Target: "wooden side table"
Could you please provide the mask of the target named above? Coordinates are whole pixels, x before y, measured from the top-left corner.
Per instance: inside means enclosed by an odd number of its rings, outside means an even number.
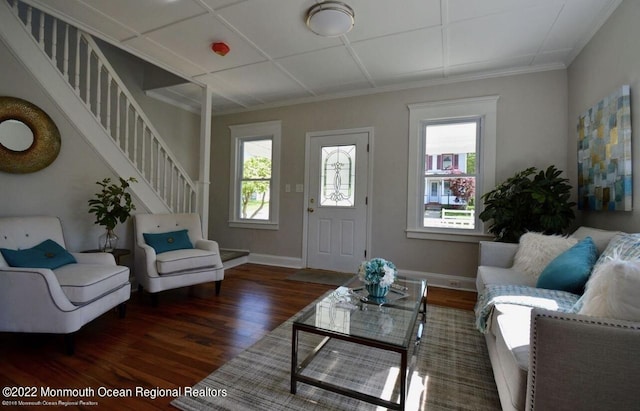
[[[129,249],[125,249],[117,248],[110,252],[109,253],[113,255],[116,263],[118,265],[120,265],[120,261],[121,257],[129,255],[131,253]],[[93,253],[104,252],[98,249],[93,249],[91,250],[86,250],[82,252],[85,253]]]

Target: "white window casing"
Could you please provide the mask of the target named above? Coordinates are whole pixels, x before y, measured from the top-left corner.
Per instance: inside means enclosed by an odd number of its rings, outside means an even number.
[[[477,218],[484,208],[480,197],[495,187],[496,151],[497,103],[499,96],[485,96],[472,98],[420,103],[408,105],[409,111],[409,138],[407,220],[407,238],[428,239],[462,242],[475,242],[488,239],[484,224]],[[475,215],[475,226],[474,230],[442,227],[424,227],[423,223],[424,215],[424,193],[421,189],[424,185],[424,131],[426,122],[445,121],[451,121],[474,117],[481,118],[481,130],[477,146],[476,157],[477,165]]]
[[[280,155],[281,149],[281,120],[229,126],[231,143],[229,218],[229,227],[277,230],[279,226]],[[244,142],[260,139],[272,139],[272,158],[271,183],[269,195],[269,220],[243,219],[240,214],[240,200],[242,168],[242,154],[240,150]]]

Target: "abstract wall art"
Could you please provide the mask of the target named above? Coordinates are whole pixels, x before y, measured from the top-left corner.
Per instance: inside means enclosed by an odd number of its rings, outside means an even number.
[[[624,85],[579,116],[577,125],[578,149],[578,209],[585,210],[632,211],[632,161],[631,138],[630,97],[630,86]]]

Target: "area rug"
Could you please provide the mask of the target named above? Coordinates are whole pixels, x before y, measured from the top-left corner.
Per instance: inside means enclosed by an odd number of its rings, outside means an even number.
[[[380,407],[300,383],[296,395],[290,394],[291,323],[294,316],[256,343],[194,386],[196,395],[183,396],[173,400],[172,405],[182,410],[375,410]],[[406,410],[500,410],[500,404],[484,340],[474,326],[473,312],[428,305],[427,322],[413,372]],[[311,365],[319,364],[308,371],[313,375],[318,373],[318,367],[332,369],[342,386],[366,388],[366,393],[397,401],[397,389],[391,388],[398,374],[399,355],[333,340],[331,340]],[[317,336],[301,333],[298,358],[304,358],[319,341]]]
[[[332,271],[315,269],[302,269],[287,277],[288,280],[323,284],[339,286],[343,285],[353,277],[356,273],[344,273]]]

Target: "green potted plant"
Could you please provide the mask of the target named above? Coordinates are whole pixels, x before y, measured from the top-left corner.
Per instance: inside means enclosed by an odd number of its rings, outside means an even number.
[[[118,223],[123,223],[129,218],[131,210],[135,210],[135,206],[132,201],[130,193],[127,190],[131,183],[137,182],[136,178],[130,177],[127,179],[119,178],[119,184],[113,183],[109,177],[95,183],[103,188],[92,198],[88,201],[90,213],[94,213],[96,217],[95,224],[105,227],[105,232],[99,238],[99,250],[106,252],[112,252],[116,247],[118,238],[114,232],[114,230]]]
[[[489,232],[496,236],[496,241],[517,243],[522,234],[528,231],[539,232],[547,234],[563,234],[575,217],[573,208],[577,203],[570,201],[571,186],[566,178],[561,178],[562,171],[552,165],[545,170],[538,171],[535,167],[531,167],[517,173],[499,185],[493,190],[483,195],[484,209],[478,216],[484,222],[490,221]]]

